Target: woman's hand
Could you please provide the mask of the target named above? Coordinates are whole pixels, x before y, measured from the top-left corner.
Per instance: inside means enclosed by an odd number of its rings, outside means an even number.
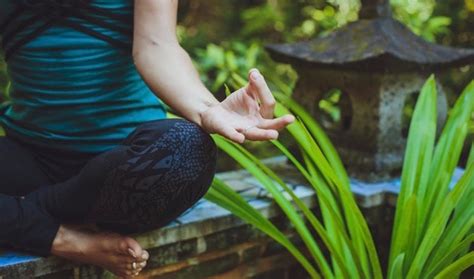
[[[216,133],[238,143],[243,143],[245,139],[252,140],[271,140],[278,138],[278,131],[284,128],[289,124],[293,122],[295,118],[291,115],[287,115],[277,118],[273,118],[275,104],[275,100],[266,83],[264,78],[257,69],[252,69],[249,73],[249,81],[248,85],[236,91],[230,95],[222,102],[211,107],[201,114],[201,125],[208,133]]]

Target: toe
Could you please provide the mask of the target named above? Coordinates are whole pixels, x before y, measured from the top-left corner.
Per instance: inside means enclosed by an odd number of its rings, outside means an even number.
[[[135,240],[131,238],[127,237],[125,238],[124,238],[120,245],[121,247],[121,251],[124,253],[136,258],[143,254],[143,250],[144,251],[136,240]]]
[[[137,262],[135,265],[136,268],[134,269],[133,261],[127,261],[122,263],[121,268],[126,271],[133,271],[139,268],[139,264]]]
[[[141,260],[143,261],[147,261],[149,258],[149,253],[145,250],[143,250],[141,254]]]

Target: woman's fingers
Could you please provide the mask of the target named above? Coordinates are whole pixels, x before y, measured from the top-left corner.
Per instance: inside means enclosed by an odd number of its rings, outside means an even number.
[[[245,140],[260,141],[273,140],[278,138],[279,134],[276,128],[264,128],[253,126],[241,131],[239,131],[229,126],[221,129],[219,134],[237,143],[244,143]],[[282,123],[287,123],[284,119]],[[278,123],[274,125],[283,125]],[[282,119],[279,120],[282,121]]]
[[[274,110],[276,102],[264,78],[257,69],[251,69],[249,72],[249,83],[248,90],[256,96],[257,96],[260,101],[260,112],[263,118],[269,119],[273,118]]]
[[[227,138],[238,143],[242,143],[246,140],[244,139],[258,141],[272,140],[277,139],[279,134],[278,130],[284,129],[284,128],[295,120],[295,116],[289,114],[273,119],[261,119],[260,123],[256,125],[249,126],[245,128],[235,128],[231,125],[224,125],[220,128],[218,133]]]
[[[282,130],[283,129],[288,125],[292,123],[295,119],[296,118],[292,115],[288,114],[274,119],[263,119],[259,125],[258,126],[259,128],[266,129]]]
[[[267,129],[263,129],[256,127],[252,127],[243,132],[245,134],[245,138],[249,140],[258,141],[272,140],[277,139],[279,134],[277,130]]]
[[[230,126],[225,126],[220,129],[219,130],[219,134],[235,142],[239,143],[243,143],[245,140],[246,136],[242,133],[238,132],[237,130]]]

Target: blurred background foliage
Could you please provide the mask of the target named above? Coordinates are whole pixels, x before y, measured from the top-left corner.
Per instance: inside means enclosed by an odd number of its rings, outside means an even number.
[[[230,0],[226,1],[212,0],[204,1],[186,0],[180,2],[179,36],[182,44],[194,59],[204,81],[214,93],[223,96],[225,83],[234,83],[232,72],[244,76],[250,68],[258,66],[273,86],[277,83],[279,88],[283,83],[291,88],[297,77],[290,67],[275,63],[270,60],[263,47],[267,43],[289,42],[312,39],[317,36],[323,36],[329,32],[357,19],[360,6],[360,0]],[[422,0],[391,0],[394,16],[417,34],[430,41],[446,45],[462,47],[474,47],[474,0],[452,0],[448,1]],[[449,92],[461,92],[474,75],[474,71],[469,66],[446,73],[442,78]],[[457,94],[452,93],[450,99],[452,104]]]
[[[271,88],[286,92],[291,92],[297,77],[291,67],[273,62],[265,52],[264,45],[270,43],[291,42],[311,39],[317,36],[323,36],[329,32],[357,19],[360,6],[360,0],[208,0],[204,1],[192,0],[180,0],[178,35],[181,43],[194,60],[204,82],[220,99],[225,96],[225,84],[232,88],[239,83],[239,77],[245,77],[249,69],[257,66],[268,80]],[[462,47],[474,47],[474,0],[452,0],[448,1],[434,0],[391,0],[394,16],[426,40],[446,45]],[[474,76],[473,66],[449,71],[441,76],[443,84],[447,86],[450,103],[453,103],[458,94]],[[7,99],[8,85],[5,66],[0,61],[0,102]],[[337,111],[332,111],[328,106],[329,114],[337,115]]]

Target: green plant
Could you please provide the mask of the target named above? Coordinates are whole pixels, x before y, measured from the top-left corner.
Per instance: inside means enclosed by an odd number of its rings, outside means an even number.
[[[223,182],[216,179],[206,198],[224,207],[270,236],[287,249],[301,264],[312,278],[382,278],[382,271],[368,226],[351,193],[347,174],[334,148],[321,128],[312,117],[286,94],[276,92],[278,102],[276,114],[281,115],[290,111],[298,117],[297,121],[288,128],[301,150],[303,161],[299,161],[278,141],[272,142],[295,166],[316,192],[322,218],[317,218],[313,212],[302,203],[280,177],[244,148],[219,136],[214,137],[219,147],[231,156],[259,180],[270,193],[294,226],[309,253],[310,259],[269,221],[249,205]],[[468,167],[460,181],[449,191],[449,184],[468,130],[468,120],[474,109],[474,82],[467,87],[456,104],[437,144],[435,146],[436,118],[436,85],[432,76],[423,88],[416,106],[410,129],[403,173],[401,190],[397,206],[387,278],[448,278],[455,277],[463,270],[473,264],[473,253],[468,251],[473,239],[474,208],[471,204],[474,197],[474,147],[471,152]],[[285,198],[282,191],[289,195],[294,204]],[[324,251],[328,251],[330,256],[324,256]],[[318,244],[317,239],[322,241],[323,245]],[[302,211],[303,219],[297,212]]]
[[[300,6],[296,3],[291,4],[283,0],[277,1],[267,1],[258,6],[248,8],[242,12],[242,17],[244,24],[242,34],[244,38],[250,36],[259,36],[278,33],[286,41],[291,41],[305,39],[309,39],[332,30],[338,28],[358,19],[358,13],[361,6],[360,0],[346,0],[306,1],[304,5]],[[393,11],[395,17],[406,25],[415,33],[430,41],[435,41],[438,36],[448,34],[451,21],[449,17],[435,15],[436,0],[390,0]],[[298,6],[300,15],[296,18],[293,14],[285,11],[291,10],[290,6]],[[471,6],[466,5],[466,10]]]
[[[246,45],[242,43],[233,43],[227,48],[213,44],[209,44],[205,49],[198,49],[196,52],[195,63],[201,74],[201,78],[209,87],[211,91],[215,92],[223,88],[225,82],[236,89],[241,82],[240,80],[242,73],[245,77],[245,72],[248,67],[255,67],[261,51],[258,45],[254,44]]]
[[[398,199],[394,225],[389,268],[390,274],[398,274],[412,278],[423,276],[430,278],[447,268],[469,249],[473,239],[474,211],[472,204],[474,197],[474,165],[470,164],[461,180],[450,191],[449,186],[454,170],[457,165],[468,130],[468,126],[474,107],[474,81],[465,89],[453,109],[446,125],[437,144],[435,146],[436,122],[436,91],[434,78],[431,78],[425,86],[418,101],[411,124],[402,176],[402,188]]]
[[[407,0],[391,0],[391,4],[396,18],[405,24],[414,32],[429,41],[435,41],[438,36],[449,32],[449,26],[451,23],[451,18],[444,16],[435,16],[434,11],[436,4],[436,0],[419,0],[415,1]]]
[[[296,74],[290,66],[273,62],[266,54],[259,43],[255,42],[251,43],[244,43],[234,42],[234,43],[218,45],[210,44],[204,49],[199,49],[195,50],[194,60],[203,81],[210,89],[213,92],[219,92],[224,90],[226,84],[235,89],[245,85],[248,69],[255,67],[259,64],[259,69],[265,76],[271,88],[279,88],[287,92],[291,92],[291,88],[296,80]]]
[[[358,0],[335,0],[323,1],[319,0],[303,1],[299,3],[295,1],[279,0],[275,1],[267,1],[257,6],[247,8],[243,11],[241,16],[244,27],[242,31],[243,38],[250,37],[272,36],[277,38],[281,38],[286,41],[291,41],[311,38],[315,36],[342,26],[357,19],[357,14],[360,4]]]

